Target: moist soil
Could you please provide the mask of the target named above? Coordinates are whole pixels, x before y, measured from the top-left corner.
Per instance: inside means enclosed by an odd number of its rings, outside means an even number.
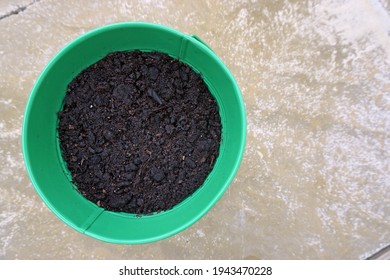
[[[221,137],[221,122],[217,104],[200,75],[194,72],[189,66],[163,53],[134,51],[111,53],[79,74],[68,86],[62,111],[58,113],[59,117],[58,131],[61,151],[72,177],[73,182],[84,197],[106,210],[142,214],[147,214],[168,210],[185,199],[201,186],[213,167],[219,152]]]

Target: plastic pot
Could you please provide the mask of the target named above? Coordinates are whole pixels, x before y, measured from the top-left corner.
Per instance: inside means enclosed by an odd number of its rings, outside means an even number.
[[[122,244],[134,244],[151,242],[171,236],[189,227],[209,211],[227,189],[237,171],[244,152],[246,133],[246,122],[244,104],[238,87],[233,77],[227,68],[214,52],[197,37],[193,35],[187,35],[167,27],[149,23],[120,23],[102,27],[84,34],[67,45],[52,59],[37,79],[27,103],[24,119],[22,137],[24,159],[29,176],[37,192],[50,209],[64,222],[79,232],[104,241]],[[219,107],[223,130],[219,156],[212,171],[202,186],[192,195],[171,209],[160,213],[138,217],[132,214],[107,211],[99,207],[82,196],[71,182],[71,177],[60,151],[57,130],[58,119],[57,114],[61,109],[68,84],[83,70],[113,51],[130,51],[136,49],[147,51],[156,51],[165,52],[191,66],[195,71],[200,73],[217,101]]]

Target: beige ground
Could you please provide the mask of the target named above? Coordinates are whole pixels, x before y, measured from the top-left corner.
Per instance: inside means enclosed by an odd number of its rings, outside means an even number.
[[[390,243],[390,3],[382,0],[268,1],[264,0],[210,1],[120,1],[40,0],[0,0],[0,258],[16,259],[212,259],[364,259]],[[246,105],[248,121],[248,137],[245,157],[236,178],[225,195],[209,213],[189,229],[171,238],[147,245],[123,246],[104,243],[78,233],[61,222],[43,203],[33,188],[25,171],[21,151],[21,128],[25,104],[32,86],[45,65],[66,43],[87,31],[103,25],[122,21],[149,21],[170,26],[183,32],[196,34],[210,45],[231,70],[241,89]]]

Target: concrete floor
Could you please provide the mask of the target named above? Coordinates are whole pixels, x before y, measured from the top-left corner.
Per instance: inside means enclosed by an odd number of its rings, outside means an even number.
[[[390,77],[390,2],[381,0],[299,0],[271,1],[262,0],[216,1],[118,1],[0,0],[0,258],[9,259],[364,259],[390,244]],[[146,245],[128,246],[108,244],[83,235],[66,226],[46,207],[33,188],[25,171],[21,149],[21,129],[25,105],[34,82],[46,64],[64,45],[85,32],[100,26],[120,21],[145,21],[163,24],[190,34],[196,34],[211,46],[232,72],[241,88],[247,111],[248,123],[246,152],[240,170],[227,192],[211,211],[192,227],[168,239]]]

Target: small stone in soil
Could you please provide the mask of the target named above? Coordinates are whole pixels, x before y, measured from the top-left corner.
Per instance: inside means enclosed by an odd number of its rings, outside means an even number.
[[[114,196],[109,199],[110,206],[114,208],[120,208],[127,204],[128,200],[125,197],[121,196]]]
[[[129,164],[125,166],[125,171],[127,172],[134,171],[138,170],[138,166],[131,162],[130,164],[129,162]]]
[[[111,141],[113,138],[113,133],[111,131],[107,130],[105,130],[104,132],[103,130],[103,134],[104,138],[108,141]]]
[[[189,157],[188,156],[185,160],[185,164],[189,167],[193,169],[194,168],[196,167],[196,163]]]
[[[152,80],[156,80],[158,76],[159,72],[159,70],[155,67],[150,67],[149,70],[149,74]]]
[[[165,129],[168,134],[172,134],[175,129],[176,128],[172,125],[167,125],[166,124]]]
[[[141,161],[140,156],[139,158],[138,156],[134,158],[133,163],[136,165],[140,165],[142,163],[142,159]]]
[[[101,159],[102,158],[98,155],[93,155],[90,159],[90,163],[95,165],[96,164],[100,163]]]
[[[162,99],[159,97],[155,90],[154,90],[150,88],[148,90],[148,96],[153,98],[155,102],[156,101],[159,105],[162,105],[163,103]]]
[[[153,179],[157,182],[159,182],[163,180],[165,176],[164,172],[162,170],[155,167],[152,167],[151,171],[151,175]]]
[[[138,206],[142,206],[144,204],[144,200],[142,199],[137,199],[137,204]]]

